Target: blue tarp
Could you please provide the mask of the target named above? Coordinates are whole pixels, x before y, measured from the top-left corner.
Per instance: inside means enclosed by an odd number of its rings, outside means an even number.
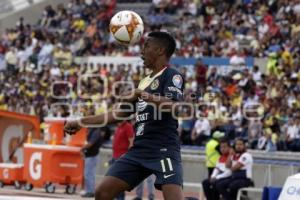
[[[207,65],[222,66],[230,65],[229,62],[230,59],[229,58],[219,57],[202,57],[202,62]],[[171,59],[170,63],[174,65],[193,65],[196,63],[197,59],[195,58],[188,58],[180,57],[176,57]],[[254,57],[247,57],[246,60],[246,66],[251,67],[254,65]]]
[[[262,198],[262,200],[278,200],[279,197],[281,192],[282,188],[278,187],[264,187]]]

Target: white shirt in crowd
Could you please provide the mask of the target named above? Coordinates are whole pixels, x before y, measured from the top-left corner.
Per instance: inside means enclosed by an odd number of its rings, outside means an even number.
[[[269,28],[269,26],[265,23],[261,23],[260,25],[259,23],[258,29],[259,35],[259,39],[262,39],[267,32],[268,32]]]
[[[33,54],[34,49],[36,46],[38,42],[39,41],[35,38],[32,38],[32,40],[30,46],[28,46],[25,48],[25,52],[27,59]]]
[[[0,71],[2,71],[6,69],[6,65],[4,55],[1,55],[0,53]]]
[[[300,127],[295,124],[293,125],[291,125],[287,127],[287,136],[291,139],[296,139],[300,138],[299,131],[300,131]]]
[[[21,66],[24,66],[24,63],[26,63],[28,58],[26,54],[25,50],[19,50],[17,53],[18,64]]]
[[[239,160],[232,159],[232,166],[233,166],[238,163],[242,164],[244,166],[239,170],[246,170],[246,174],[247,178],[251,179],[252,177],[252,170],[253,162],[253,158],[251,154],[247,152],[245,152],[237,159]]]
[[[235,55],[231,57],[229,62],[231,66],[232,65],[237,66],[241,65],[245,65],[245,61],[246,62],[244,57],[237,55]]]
[[[293,9],[296,14],[300,14],[300,3],[296,3],[293,8]]]
[[[258,72],[253,72],[253,80],[257,82],[261,81],[262,77],[261,79],[261,75],[262,75],[260,71],[256,71]]]
[[[6,52],[5,56],[5,60],[8,64],[15,65],[17,64],[17,53],[15,49],[13,49],[9,50],[8,52]]]
[[[211,129],[210,124],[208,120],[209,119],[204,118],[202,119],[198,119],[195,124],[194,127],[196,131],[197,136],[198,135],[203,134],[207,136],[210,136],[210,133]]]
[[[61,74],[61,73],[60,69],[56,66],[54,67],[52,67],[50,71],[51,76],[60,76]]]

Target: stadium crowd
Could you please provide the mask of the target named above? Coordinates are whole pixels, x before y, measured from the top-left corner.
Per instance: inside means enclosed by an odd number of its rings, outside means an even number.
[[[223,131],[232,140],[237,136],[246,138],[253,149],[300,151],[300,67],[299,60],[300,2],[284,0],[273,1],[251,0],[234,1],[204,0],[200,2],[196,0],[153,0],[152,5],[144,19],[146,33],[152,30],[167,29],[174,34],[177,44],[176,56],[194,57],[198,60],[192,71],[185,67],[179,67],[186,80],[186,102],[201,103],[196,112],[202,117],[190,119],[185,118],[192,111],[187,107],[181,108],[179,130],[183,144],[194,145],[203,145],[215,130]],[[145,73],[142,68],[132,71],[130,66],[96,65],[86,63],[76,64],[75,60],[76,56],[105,55],[116,56],[120,55],[131,56],[139,56],[140,44],[125,48],[115,44],[108,31],[109,21],[114,12],[116,1],[104,0],[70,0],[67,5],[49,6],[45,7],[37,24],[25,24],[26,19],[20,18],[15,27],[6,30],[1,37],[0,50],[0,109],[36,115],[43,121],[44,117],[49,115],[64,116],[68,113],[66,106],[52,106],[56,103],[70,103],[73,107],[73,114],[81,114],[88,106],[97,104],[95,113],[99,113],[106,109],[110,109],[116,100],[112,95],[102,97],[103,81],[84,77],[79,79],[80,75],[89,74],[99,74],[107,76],[110,94],[112,83],[119,80],[132,80],[136,85]],[[266,72],[262,72],[258,67],[237,69],[228,74],[220,74],[216,67],[203,65],[201,56],[231,57],[231,59],[241,59],[243,64],[245,56],[267,57]],[[59,98],[70,93],[70,97],[66,100]],[[66,81],[72,84],[71,90],[66,83],[56,81]],[[79,108],[75,107],[81,102],[86,103]],[[77,88],[77,81],[81,82],[81,88]],[[244,108],[256,109],[249,112]]]

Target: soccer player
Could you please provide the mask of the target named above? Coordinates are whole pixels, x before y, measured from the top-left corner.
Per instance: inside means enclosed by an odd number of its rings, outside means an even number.
[[[168,32],[151,32],[148,35],[141,53],[144,61],[144,67],[149,69],[153,72],[143,79],[140,83],[137,89],[132,90],[133,95],[122,98],[122,102],[132,103],[136,103],[136,132],[133,147],[123,156],[113,164],[96,190],[96,200],[112,200],[121,192],[132,189],[151,174],[155,174],[156,178],[155,187],[162,190],[164,199],[169,200],[183,200],[182,186],[183,182],[182,175],[182,167],[180,151],[180,143],[177,129],[178,123],[177,119],[173,116],[171,110],[177,102],[182,100],[183,96],[183,92],[184,82],[181,74],[168,66],[169,61],[176,48],[176,44],[174,39]],[[118,118],[128,116],[128,112],[123,111],[129,107],[123,105],[119,109],[113,110],[103,115],[84,117],[79,120],[67,122],[64,129],[68,133],[73,134],[80,129],[80,124],[102,124],[107,118],[107,123],[113,123],[118,121]]]

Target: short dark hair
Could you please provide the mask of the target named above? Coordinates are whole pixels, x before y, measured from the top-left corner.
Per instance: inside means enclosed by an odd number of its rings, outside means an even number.
[[[226,145],[231,146],[230,141],[226,138],[221,138],[219,142],[221,144],[228,144]]]
[[[242,143],[245,144],[247,143],[246,139],[245,139],[241,137],[237,137],[235,140],[235,142],[240,141],[244,142]]]
[[[148,33],[148,37],[151,37],[156,39],[166,48],[165,53],[168,58],[170,58],[175,51],[176,47],[176,43],[174,37],[170,34],[166,32],[155,31]]]

